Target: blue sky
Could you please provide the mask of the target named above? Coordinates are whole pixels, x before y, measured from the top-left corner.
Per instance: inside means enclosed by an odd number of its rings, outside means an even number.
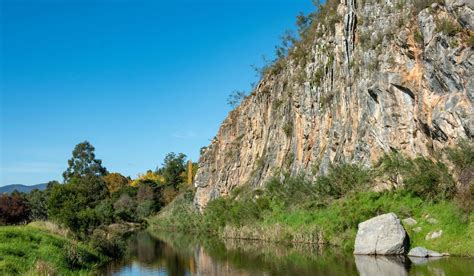
[[[295,17],[301,12],[309,13],[313,8],[310,0],[170,0],[166,1],[126,0],[0,0],[0,36],[1,165],[0,186],[16,183],[29,184],[43,183],[55,179],[60,180],[75,144],[88,139],[96,148],[96,155],[110,171],[115,171],[134,177],[139,173],[159,166],[167,152],[183,152],[195,161],[199,156],[199,149],[208,144],[231,108],[225,102],[232,90],[250,90],[250,83],[257,80],[251,65],[262,65],[262,54],[270,58],[284,31],[294,27]]]

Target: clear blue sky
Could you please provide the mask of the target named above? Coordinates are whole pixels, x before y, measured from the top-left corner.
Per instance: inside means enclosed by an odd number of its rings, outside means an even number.
[[[133,0],[28,0],[0,0],[1,129],[1,169],[0,186],[16,183],[33,184],[62,179],[61,174],[65,170],[75,144],[88,139],[96,148],[96,155],[109,170],[132,176],[159,166],[167,152],[183,152],[195,161],[199,156],[199,149],[209,144],[230,109],[225,101],[232,90],[248,90],[256,78],[251,64],[262,65],[262,54],[270,58],[284,31],[294,27],[295,17],[301,11],[308,13],[313,7],[310,0]]]

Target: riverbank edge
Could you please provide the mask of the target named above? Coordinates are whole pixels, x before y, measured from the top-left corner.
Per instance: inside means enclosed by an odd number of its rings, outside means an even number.
[[[156,216],[148,219],[149,229],[153,231],[176,231],[200,235],[207,235],[224,239],[256,240],[266,242],[288,244],[312,244],[321,247],[337,247],[349,251],[353,250],[357,229],[359,223],[374,216],[378,212],[383,213],[394,212],[400,217],[411,241],[410,247],[422,246],[440,252],[447,252],[454,257],[474,257],[474,212],[467,214],[462,212],[453,201],[443,201],[436,203],[428,203],[408,195],[384,192],[380,193],[365,192],[348,199],[341,199],[322,209],[316,210],[295,210],[276,215],[272,214],[260,221],[237,226],[228,224],[213,231],[208,231],[205,217],[194,210],[191,201],[187,200],[182,196]],[[344,221],[354,221],[347,224],[344,231],[330,231],[336,228],[337,220]],[[358,208],[369,210],[370,215],[351,214],[351,208]],[[442,238],[426,239],[427,235],[440,230],[444,230]],[[418,221],[414,224],[404,220],[408,218]],[[365,202],[365,206],[356,203]],[[352,205],[349,210],[344,209]],[[407,213],[413,213],[409,217]]]
[[[45,227],[40,227],[36,225],[17,225],[15,226],[0,226],[0,252],[2,252],[0,262],[0,274],[13,275],[76,275],[93,274],[96,268],[110,261],[110,258],[102,254],[87,244],[76,240],[54,231]]]
[[[0,273],[27,275],[61,275],[65,273],[68,275],[96,275],[101,267],[114,260],[122,258],[121,254],[117,256],[108,256],[92,246],[91,242],[86,242],[75,239],[73,234],[66,228],[62,228],[52,222],[46,221],[35,221],[25,225],[0,226],[0,240],[3,240],[0,246],[0,252],[4,251],[0,259]],[[107,226],[107,236],[120,237],[120,241],[124,241],[130,236],[139,231],[147,229],[148,224],[126,223],[116,223]],[[37,241],[42,241],[47,239],[49,244],[37,244]],[[24,250],[24,248],[33,248],[33,250]],[[49,255],[55,256],[51,259]]]

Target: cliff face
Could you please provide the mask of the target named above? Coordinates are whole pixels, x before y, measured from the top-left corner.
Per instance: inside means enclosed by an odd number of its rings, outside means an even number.
[[[280,171],[295,175],[302,171],[324,173],[331,163],[354,162],[369,166],[386,152],[396,150],[410,156],[420,155],[429,156],[461,139],[474,139],[474,58],[473,54],[474,16],[474,3],[469,0],[447,0],[445,5],[431,4],[428,8],[420,9],[410,2],[402,5],[393,0],[376,1],[342,0],[334,5],[335,12],[313,26],[305,40],[295,46],[287,57],[275,64],[263,77],[256,89],[226,119],[210,145],[202,153],[195,182],[196,190],[195,205],[202,210],[210,200],[227,194],[236,187],[247,184],[257,187]]]

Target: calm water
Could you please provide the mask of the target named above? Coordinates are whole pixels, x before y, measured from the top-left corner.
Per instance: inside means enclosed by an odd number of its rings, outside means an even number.
[[[389,258],[385,257],[355,256],[338,251],[328,250],[319,250],[315,247],[305,245],[295,246],[285,246],[259,242],[229,240],[225,242],[216,239],[202,238],[166,233],[152,233],[145,231],[137,234],[128,241],[128,252],[123,259],[111,263],[101,271],[106,275],[230,275],[457,275],[474,275],[474,260],[470,259],[450,257],[431,261],[393,257]]]

